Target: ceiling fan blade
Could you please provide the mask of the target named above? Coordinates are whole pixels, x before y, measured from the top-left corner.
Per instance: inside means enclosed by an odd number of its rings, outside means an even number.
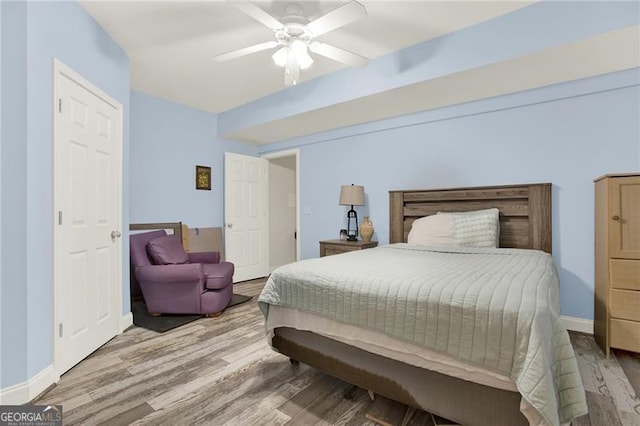
[[[228,1],[229,3],[249,16],[273,30],[277,30],[283,28],[283,24],[275,18],[269,14],[259,7],[252,3],[247,1]]]
[[[287,63],[284,69],[284,82],[285,86],[292,86],[297,85],[299,81],[300,67],[298,62],[293,55],[289,55]]]
[[[345,64],[354,67],[363,67],[369,62],[368,58],[362,56],[336,47],[332,45],[316,41],[314,41],[309,45],[310,50],[315,53]]]
[[[276,41],[268,41],[244,48],[236,50],[214,57],[215,61],[222,62],[234,59],[261,51],[273,48],[278,46],[280,44]]]
[[[350,2],[324,15],[309,23],[307,27],[314,35],[318,36],[367,16],[367,12],[364,6],[356,1],[350,1]]]

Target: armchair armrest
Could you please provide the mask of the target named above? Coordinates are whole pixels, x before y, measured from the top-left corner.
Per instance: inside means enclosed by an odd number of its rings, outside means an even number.
[[[217,251],[213,251],[211,252],[193,252],[187,253],[191,263],[202,263],[215,264],[220,263],[220,253]]]
[[[174,283],[179,282],[200,282],[204,277],[202,264],[194,264],[164,265],[153,265],[140,267],[135,270],[136,278],[141,282],[145,281],[154,282]]]

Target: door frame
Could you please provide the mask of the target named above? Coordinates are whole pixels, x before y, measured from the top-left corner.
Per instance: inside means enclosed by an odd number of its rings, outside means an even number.
[[[58,341],[56,335],[58,326],[59,316],[58,274],[57,267],[60,259],[56,247],[59,237],[58,219],[57,214],[60,195],[57,190],[56,173],[57,153],[60,142],[57,137],[58,129],[57,123],[59,91],[57,82],[59,78],[68,78],[91,93],[114,107],[116,114],[119,118],[119,128],[115,129],[114,141],[117,145],[114,150],[116,157],[116,171],[117,181],[114,186],[116,191],[116,199],[120,201],[116,214],[116,227],[122,234],[122,238],[118,238],[115,243],[116,279],[116,312],[118,316],[118,333],[123,332],[122,310],[123,306],[122,297],[123,291],[122,268],[123,242],[129,232],[123,228],[123,171],[124,117],[122,104],[77,72],[56,58],[53,58],[52,65],[52,172],[51,180],[52,190],[52,198],[51,225],[53,229],[52,247],[53,251],[52,262],[52,283],[53,287],[52,308],[52,360],[54,379],[56,383],[64,372],[60,372],[56,354]]]
[[[271,153],[261,154],[261,157],[268,160],[276,159],[286,157],[295,156],[296,172],[295,170],[296,192],[296,261],[300,261],[300,243],[301,239],[300,218],[300,163],[299,148],[287,150],[272,152]],[[269,243],[269,234],[267,243]]]

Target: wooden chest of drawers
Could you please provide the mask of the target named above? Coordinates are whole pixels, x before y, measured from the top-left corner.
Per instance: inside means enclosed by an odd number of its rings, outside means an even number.
[[[595,210],[595,311],[594,333],[596,341],[609,357],[611,347],[640,352],[640,174],[609,175],[596,179]]]

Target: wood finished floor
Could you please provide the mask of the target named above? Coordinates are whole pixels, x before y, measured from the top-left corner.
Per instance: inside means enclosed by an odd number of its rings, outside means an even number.
[[[56,386],[34,402],[40,404],[63,404],[64,424],[73,425],[253,425],[280,424],[303,425],[374,425],[367,417],[383,419],[390,424],[399,424],[407,407],[378,396],[371,402],[366,391],[323,374],[306,365],[292,366],[287,358],[269,349],[263,334],[263,318],[254,300],[230,309],[218,318],[204,318],[174,330],[162,334],[135,327],[112,340],[64,375]],[[575,426],[625,425],[640,426],[640,402],[615,356],[606,360],[591,336],[571,332],[571,338],[577,357],[589,404],[589,415],[573,421]],[[257,297],[264,284],[264,279],[234,285],[234,292]],[[433,425],[430,415],[418,410],[410,419],[409,425]]]

